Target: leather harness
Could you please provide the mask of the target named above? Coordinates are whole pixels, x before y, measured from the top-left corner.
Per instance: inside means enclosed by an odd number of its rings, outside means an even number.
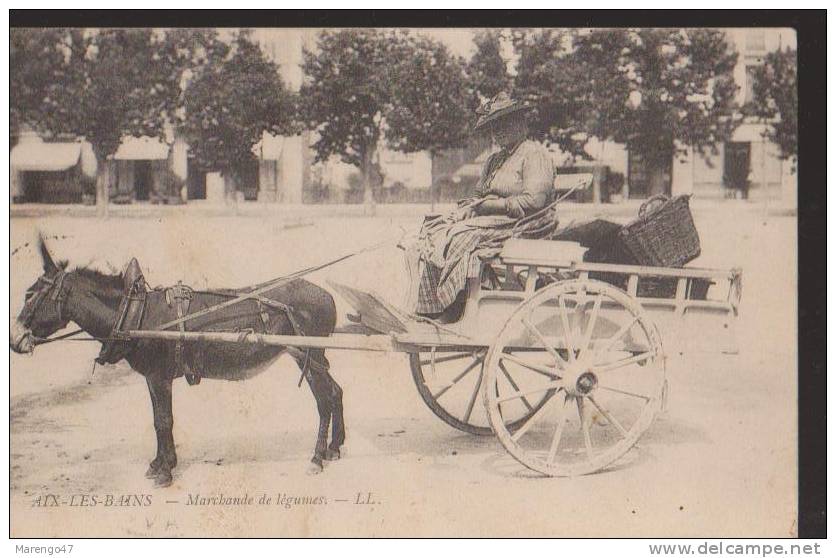
[[[190,287],[183,285],[180,280],[176,285],[165,290],[165,295],[166,301],[169,306],[175,305],[178,319],[187,314],[193,295],[193,291]],[[194,373],[191,367],[183,358],[183,335],[185,332],[185,322],[181,322],[177,325],[182,337],[175,342],[175,365],[178,372],[182,371],[189,385],[196,385],[200,383],[201,379],[200,374]]]
[[[96,360],[98,364],[115,363],[129,355],[135,345],[127,335],[127,331],[140,329],[141,323],[145,313],[149,289],[136,259],[132,259],[123,275],[125,279],[125,290],[119,306],[119,310],[108,341],[104,342],[100,353]],[[179,281],[175,286],[153,289],[157,291],[164,291],[165,300],[169,307],[174,307],[177,315],[177,324],[181,337],[175,341],[174,352],[175,367],[178,375],[182,373],[190,385],[198,385],[201,380],[200,371],[193,368],[184,357],[184,336],[186,329],[184,317],[189,317],[189,308],[195,292],[192,288]],[[282,311],[290,323],[295,335],[303,336],[304,332],[291,306],[259,294],[248,297],[256,301],[265,332],[269,329],[270,315],[264,307]],[[293,350],[287,349],[299,362],[302,368],[302,379],[310,366],[320,367],[321,365],[310,360],[308,351]],[[220,291],[199,291],[203,293],[217,295],[233,298],[241,295]],[[63,276],[59,275],[54,281],[60,285],[53,290],[53,297],[60,296]]]
[[[104,342],[99,355],[96,359],[97,364],[115,363],[129,355],[134,346],[124,332],[134,329],[138,329],[142,321],[146,307],[148,288],[146,282],[136,259],[132,259],[123,274],[125,286],[123,296],[120,302],[118,313],[110,334],[109,340]]]

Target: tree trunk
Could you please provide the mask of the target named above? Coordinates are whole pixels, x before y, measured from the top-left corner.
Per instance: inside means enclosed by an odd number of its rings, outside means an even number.
[[[436,192],[437,186],[434,179],[434,172],[431,171],[431,182],[429,187],[430,203],[430,213],[435,215],[436,198],[437,194]],[[431,170],[434,163],[436,159],[436,153],[433,149],[429,151],[431,166]]]
[[[654,153],[648,153],[646,157],[646,168],[648,179],[648,195],[651,196],[662,194],[670,195],[671,189],[673,151],[661,150]]]
[[[110,167],[107,157],[96,154],[97,163],[96,186],[96,213],[98,217],[104,217],[108,216],[109,197]]]
[[[374,216],[376,212],[376,207],[373,193],[372,182],[372,155],[375,149],[374,146],[366,149],[362,157],[362,168],[364,195],[364,215],[369,216]]]

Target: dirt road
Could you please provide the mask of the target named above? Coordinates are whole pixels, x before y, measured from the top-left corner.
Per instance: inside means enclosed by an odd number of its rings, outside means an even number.
[[[506,455],[496,440],[459,434],[434,417],[417,396],[404,354],[330,353],[333,373],[344,389],[348,436],[343,458],[315,477],[304,474],[315,438],[317,415],[310,391],[297,388],[298,370],[286,356],[263,375],[244,383],[204,382],[194,388],[177,381],[174,392],[175,436],[180,461],[172,488],[156,491],[142,475],[156,448],[145,380],[122,365],[90,369],[98,344],[62,343],[40,347],[33,357],[11,355],[11,484],[13,536],[485,536],[792,536],[796,514],[796,333],[795,218],[771,217],[764,225],[761,213],[729,205],[697,214],[704,254],[694,265],[744,268],[744,289],[739,327],[740,355],[671,357],[667,365],[671,388],[668,409],[627,456],[605,472],[575,479],[547,479],[530,473]],[[38,275],[38,260],[31,246],[35,228],[63,237],[49,243],[56,255],[78,264],[108,260],[118,267],[135,254],[152,286],[182,280],[193,285],[234,286],[261,281],[396,235],[409,219],[319,219],[311,226],[285,229],[280,222],[241,218],[194,219],[186,216],[165,220],[54,218],[12,220],[12,239],[12,311],[20,310],[24,290]],[[393,302],[399,301],[403,275],[399,250],[392,248],[365,255],[316,275],[372,287]],[[200,506],[201,498],[236,498],[237,504]],[[348,308],[338,299],[341,315]]]

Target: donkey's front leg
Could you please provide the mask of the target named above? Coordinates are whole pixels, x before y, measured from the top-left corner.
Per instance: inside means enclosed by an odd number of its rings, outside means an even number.
[[[172,399],[172,379],[163,373],[146,376],[153,409],[154,426],[157,439],[157,454],[146,473],[146,477],[155,479],[155,485],[161,487],[169,486],[172,481],[171,469],[177,465],[177,460],[172,432],[173,424]]]
[[[314,453],[308,472],[310,474],[317,474],[323,470],[323,461],[326,454],[327,440],[327,436],[331,419],[332,410],[327,391],[327,387],[321,374],[313,371],[309,366],[306,371],[303,367],[305,377],[315,398],[319,417],[319,425]]]

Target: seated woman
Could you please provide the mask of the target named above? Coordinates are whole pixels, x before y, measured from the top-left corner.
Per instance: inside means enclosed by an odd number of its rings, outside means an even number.
[[[552,228],[557,224],[553,212],[543,211],[554,202],[554,167],[550,154],[542,144],[528,139],[529,131],[526,115],[527,105],[511,99],[507,94],[501,93],[479,108],[475,130],[489,132],[500,149],[489,157],[484,166],[473,197],[460,201],[456,210],[449,215],[426,219],[416,243],[407,249],[407,266],[411,278],[418,277],[408,293],[409,304],[418,314],[447,321],[455,319],[459,309],[453,304],[463,291],[467,278],[476,276],[480,269],[478,258],[473,257],[479,250],[496,248],[513,235],[525,235],[526,229],[532,232]]]

